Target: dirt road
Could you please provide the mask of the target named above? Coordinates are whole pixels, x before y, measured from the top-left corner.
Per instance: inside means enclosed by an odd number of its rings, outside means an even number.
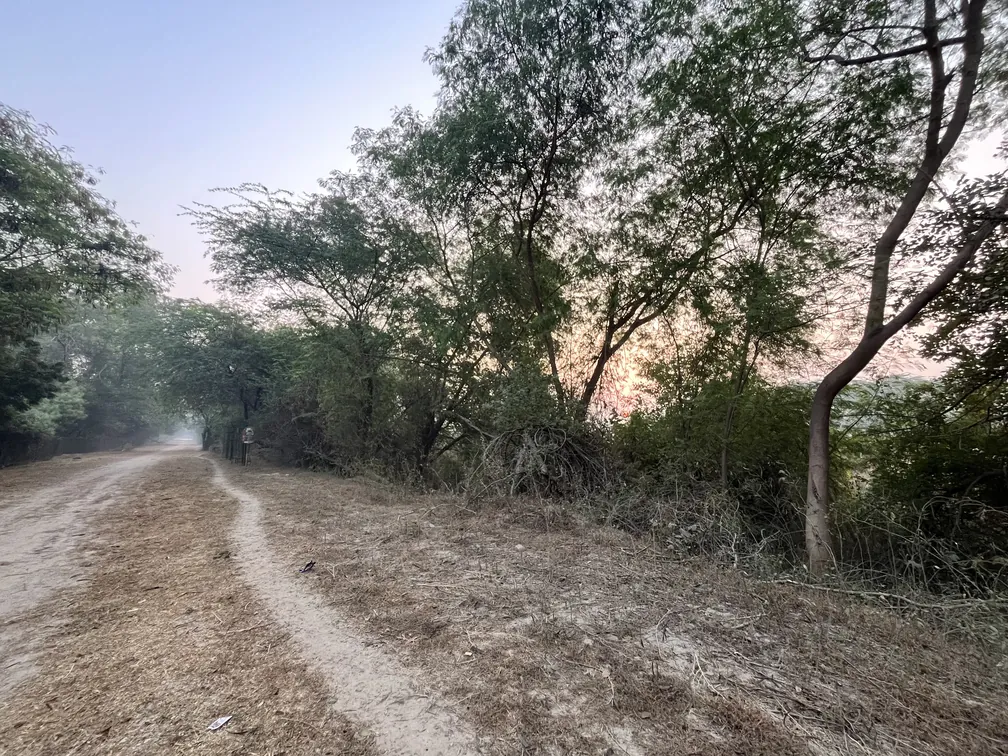
[[[80,466],[69,464],[73,459],[26,472],[39,474],[12,482],[0,495],[0,664],[0,700],[32,671],[32,663],[47,630],[53,629],[59,618],[38,614],[39,606],[56,591],[73,583],[85,580],[91,559],[86,536],[90,519],[113,500],[122,496],[121,485],[159,460],[157,453],[89,460]]]
[[[67,458],[0,472],[0,754],[521,754],[585,753],[637,754],[1008,753],[1008,676],[1003,629],[926,613],[893,613],[837,592],[819,592],[660,554],[621,532],[584,523],[562,509],[514,502],[477,511],[448,496],[422,496],[391,486],[267,467],[239,468],[191,450],[157,450]],[[221,715],[233,718],[215,733],[206,726]]]

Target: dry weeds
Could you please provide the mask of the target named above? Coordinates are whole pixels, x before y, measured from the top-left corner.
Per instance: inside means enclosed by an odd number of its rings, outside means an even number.
[[[0,710],[0,753],[21,756],[50,754],[373,754],[367,736],[360,736],[345,717],[328,709],[325,684],[289,648],[288,637],[271,623],[240,578],[230,556],[229,530],[237,507],[211,485],[207,461],[171,455],[138,483],[132,498],[107,509],[96,524],[100,529],[93,579],[85,589],[64,594],[36,616],[42,622],[65,615],[41,661],[41,673],[23,684]],[[38,483],[71,466],[63,459],[17,472],[23,484]],[[233,718],[220,732],[206,732],[210,721],[229,713]],[[86,464],[94,467],[109,455],[87,455]]]
[[[562,509],[513,502],[472,513],[456,498],[414,495],[380,484],[338,480],[324,474],[236,468],[229,474],[267,504],[267,527],[292,568],[315,558],[317,586],[378,641],[423,672],[428,683],[452,697],[498,753],[799,754],[807,753],[1008,754],[1008,672],[1003,626],[992,626],[986,639],[956,633],[946,617],[887,610],[850,595],[817,591],[798,585],[757,581],[742,573],[659,553],[620,531],[586,525]]]

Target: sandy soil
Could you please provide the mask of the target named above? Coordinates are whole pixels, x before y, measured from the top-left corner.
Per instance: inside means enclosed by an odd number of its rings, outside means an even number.
[[[120,485],[158,460],[155,454],[102,454],[89,457],[64,458],[51,462],[14,469],[5,475],[0,495],[0,655],[0,702],[20,682],[33,672],[33,664],[47,631],[57,629],[59,619],[39,612],[39,606],[57,590],[85,579],[92,560],[84,538],[90,518],[120,494]]]
[[[874,599],[756,578],[656,550],[616,530],[593,526],[555,505],[509,501],[474,511],[458,498],[420,495],[384,484],[264,467],[242,468],[189,451],[85,456],[0,472],[0,662],[7,693],[0,695],[0,755],[71,754],[597,754],[726,756],[730,754],[1008,754],[1008,660],[1004,617],[981,606],[884,608]],[[219,732],[207,732],[207,724],[223,714],[234,718]],[[24,664],[26,646],[36,649],[34,666]],[[297,572],[310,559],[317,563],[310,573]]]
[[[89,532],[77,541],[92,552],[89,582],[64,588],[38,606],[35,617],[53,625],[35,674],[24,678],[0,705],[0,755],[84,754],[374,754],[370,737],[330,705],[330,692],[321,675],[301,660],[287,633],[270,621],[268,612],[241,577],[229,532],[237,514],[237,503],[211,484],[212,463],[193,454],[137,455],[129,464],[147,468],[142,477],[119,477],[120,462],[109,464],[93,481],[119,479],[119,493],[109,490],[110,506],[91,519]],[[208,723],[226,714],[234,717],[222,730],[207,732]],[[80,488],[85,492],[79,502],[89,500],[95,489]],[[67,488],[78,488],[81,479],[71,478]],[[7,508],[19,512],[25,500]]]

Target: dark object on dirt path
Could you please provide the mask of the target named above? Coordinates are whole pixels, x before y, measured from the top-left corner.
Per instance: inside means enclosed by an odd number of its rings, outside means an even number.
[[[298,571],[301,573],[307,573],[312,571],[316,563],[315,561],[309,561],[305,566],[305,567]]]

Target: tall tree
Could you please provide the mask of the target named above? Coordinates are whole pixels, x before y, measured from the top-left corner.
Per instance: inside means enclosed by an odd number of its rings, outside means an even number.
[[[431,125],[445,139],[453,178],[464,184],[472,221],[466,225],[475,232],[479,243],[496,252],[497,287],[511,306],[487,312],[500,328],[524,331],[540,346],[560,407],[567,397],[558,366],[557,328],[569,307],[562,291],[570,273],[560,252],[564,205],[577,195],[586,170],[606,147],[623,137],[619,105],[622,87],[629,83],[637,6],[630,0],[576,0],[569,2],[471,0],[464,4],[442,43],[429,57],[442,84],[438,112]],[[511,314],[509,323],[500,314]]]
[[[735,406],[760,358],[778,360],[810,350],[808,337],[816,315],[825,316],[823,291],[845,262],[829,233],[838,216],[876,202],[894,191],[905,172],[901,126],[911,99],[903,75],[866,83],[828,77],[806,64],[800,23],[802,2],[770,1],[701,4],[683,16],[674,1],[653,4],[666,56],[645,79],[647,136],[628,172],[640,186],[634,192],[647,198],[651,217],[667,229],[674,218],[680,229],[656,267],[665,277],[639,277],[623,289],[639,307],[636,319],[609,318],[602,352],[612,352],[609,331],[624,329],[614,345],[622,344],[635,328],[664,313],[678,297],[686,295],[709,326],[728,371],[731,396],[724,419],[721,477],[726,484]],[[598,361],[593,376],[605,366]]]
[[[1006,18],[1003,7],[988,8],[985,0],[969,0],[952,7],[934,0],[923,0],[913,4],[867,1],[847,4],[818,3],[803,36],[807,64],[842,78],[853,72],[857,80],[872,82],[897,76],[905,80],[913,92],[920,92],[920,106],[906,113],[907,141],[917,152],[916,169],[908,173],[892,213],[874,245],[864,331],[860,342],[818,385],[811,408],[806,519],[806,545],[811,573],[819,574],[833,565],[829,499],[830,417],[835,396],[865,368],[891,338],[912,321],[949,286],[1006,218],[1008,192],[994,203],[984,221],[969,230],[938,264],[937,272],[895,314],[889,311],[892,260],[963,134],[983,123],[977,96],[989,91],[1003,75],[1003,50]],[[988,35],[996,42],[991,48]]]
[[[372,174],[332,175],[324,191],[301,198],[255,186],[244,186],[234,193],[240,202],[225,207],[199,206],[193,213],[199,228],[208,235],[214,270],[228,289],[242,295],[264,295],[273,309],[296,316],[319,333],[326,331],[326,343],[340,351],[353,369],[354,381],[362,384],[359,424],[364,440],[369,437],[377,400],[378,378],[396,332],[406,327],[406,302],[417,285],[425,247],[389,204],[393,201]]]
[[[25,408],[56,391],[63,366],[45,359],[35,336],[61,322],[75,303],[101,305],[125,295],[141,296],[159,288],[169,279],[171,270],[161,262],[159,255],[116,214],[112,205],[96,191],[97,177],[71,158],[69,151],[51,145],[52,131],[36,123],[29,115],[0,104],[0,424],[10,411]]]
[[[52,358],[65,364],[72,383],[81,390],[84,402],[84,415],[66,430],[67,434],[85,439],[111,439],[134,442],[145,440],[159,432],[167,419],[160,391],[161,376],[154,341],[160,334],[160,320],[153,299],[141,303],[98,308],[85,305],[75,307],[67,321],[52,333],[49,348]]]
[[[159,305],[157,318],[147,324],[148,342],[155,353],[159,369],[157,386],[169,410],[200,419],[204,426],[203,438],[204,448],[208,448],[210,440],[225,430],[221,425],[238,421],[248,423],[253,413],[262,408],[272,366],[271,354],[263,333],[246,324],[243,314],[196,301],[170,300]]]

